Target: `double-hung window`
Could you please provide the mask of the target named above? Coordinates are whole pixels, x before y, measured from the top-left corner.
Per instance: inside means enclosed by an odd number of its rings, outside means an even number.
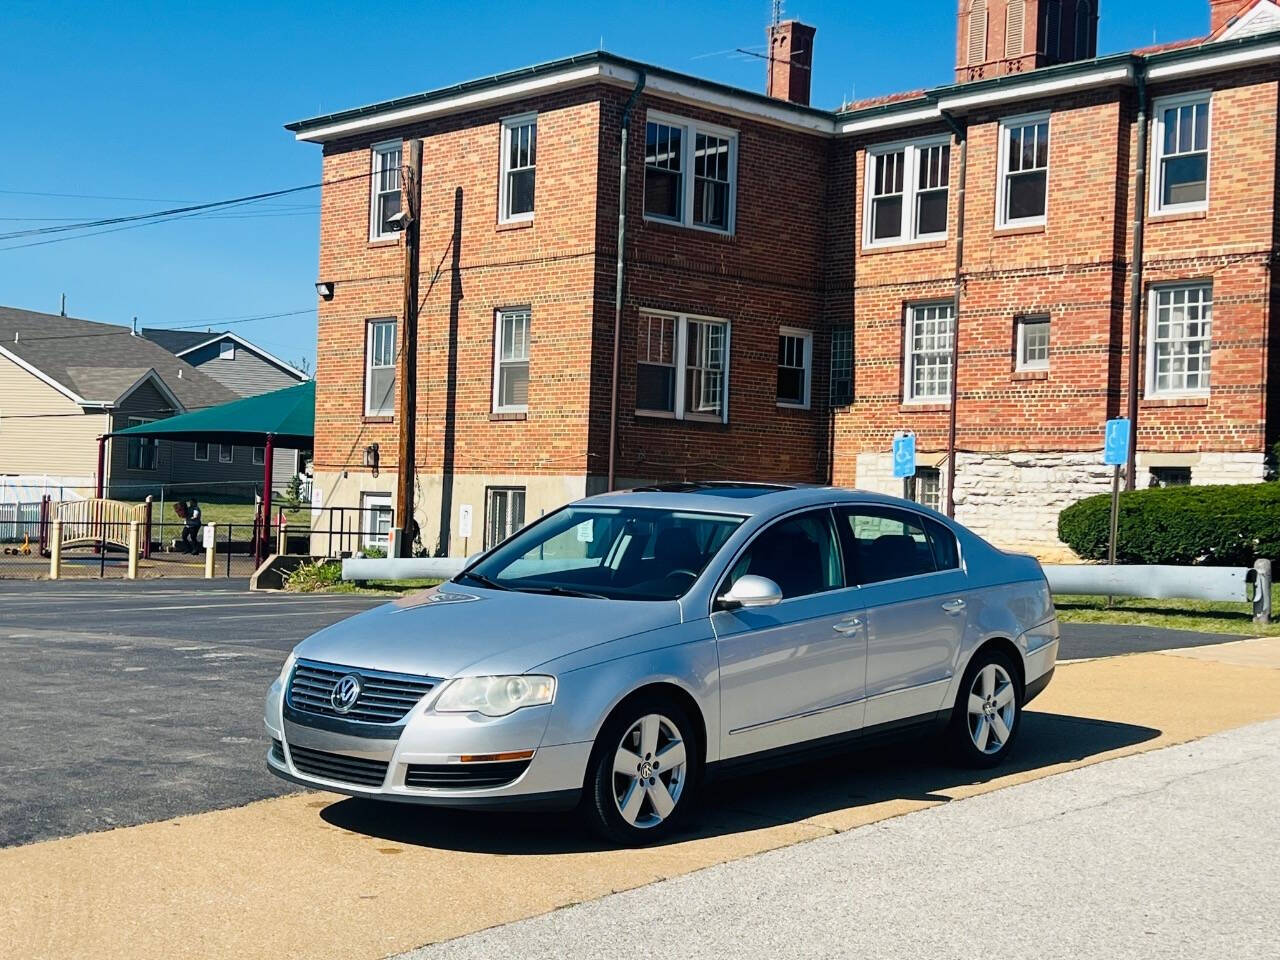
[[[1151,292],[1147,356],[1147,395],[1186,394],[1207,394],[1210,387],[1211,334],[1212,318],[1212,286],[1209,282],[1156,287]]]
[[[906,319],[905,370],[904,397],[909,402],[945,402],[950,400],[952,379],[952,352],[955,312],[953,302],[910,305]]]
[[[782,327],[778,336],[777,406],[807,408],[810,404],[812,358],[812,331]]]
[[[866,246],[945,238],[947,230],[950,160],[950,142],[946,138],[914,144],[885,146],[868,152],[866,227],[864,241]]]
[[[736,199],[737,134],[733,131],[649,111],[646,124],[644,206],[645,217],[726,233],[733,233]]]
[[[396,231],[389,220],[401,210],[401,169],[402,143],[397,141],[375,145],[372,150],[370,239],[375,241],[395,236]]]
[[[129,469],[151,471],[157,469],[158,461],[158,440],[149,437],[131,436],[128,440],[127,452],[128,456],[127,464]],[[129,417],[129,423],[130,427],[152,422],[152,418]]]
[[[727,321],[646,311],[639,317],[636,378],[637,383],[636,408],[639,414],[727,422],[727,404],[729,345],[729,325]]]
[[[495,315],[495,328],[493,392],[493,410],[497,413],[525,413],[528,407],[528,398],[531,312],[529,308],[498,310]]]
[[[1016,370],[1023,371],[1047,370],[1049,365],[1050,325],[1050,317],[1043,315],[1018,317],[1016,324]]]
[[[1000,123],[999,174],[997,209],[997,227],[1010,227],[1042,225],[1046,222],[1050,134],[1049,115],[1041,115],[1005,120]]]
[[[500,222],[518,222],[532,219],[534,214],[537,120],[536,113],[504,119],[501,124],[501,175],[499,196]]]
[[[393,416],[394,410],[396,347],[396,320],[392,318],[369,320],[366,326],[366,354],[364,415],[368,417]]]
[[[1204,92],[1157,100],[1154,106],[1154,169],[1152,173],[1151,212],[1156,213],[1203,210],[1207,209],[1210,129],[1210,94]]]

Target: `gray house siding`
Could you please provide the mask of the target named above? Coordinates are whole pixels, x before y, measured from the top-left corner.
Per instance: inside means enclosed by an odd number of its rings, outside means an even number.
[[[239,344],[235,344],[234,358],[220,357],[220,341],[204,345],[199,349],[183,355],[183,359],[230,389],[243,396],[251,396],[294,385],[300,382],[298,378]]]

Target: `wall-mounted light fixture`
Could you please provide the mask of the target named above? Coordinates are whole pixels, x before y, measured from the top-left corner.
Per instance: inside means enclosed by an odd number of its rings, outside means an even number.
[[[333,282],[317,281],[315,287],[318,296],[325,301],[329,301],[333,299],[334,295],[335,286]]]
[[[377,477],[379,473],[379,444],[375,442],[366,447],[364,453],[364,466],[371,468],[373,476]]]

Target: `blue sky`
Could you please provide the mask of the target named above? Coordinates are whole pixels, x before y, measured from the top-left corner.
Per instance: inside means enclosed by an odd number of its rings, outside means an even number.
[[[268,1],[209,3],[2,0],[0,7],[1,62],[0,234],[72,220],[104,218],[312,183],[320,177],[320,148],[296,142],[281,127],[287,121],[440,86],[602,46],[613,52],[752,89],[763,87],[761,61],[731,52],[738,47],[762,49],[769,0],[598,2],[349,3]],[[318,194],[312,191],[231,213],[0,252],[0,304],[56,313],[63,292],[72,315],[109,322],[170,326],[314,308]],[[789,0],[785,14],[817,25],[813,102],[829,108],[846,99],[950,82],[957,0],[913,0],[904,30],[901,4]],[[1207,30],[1208,0],[1101,0],[1100,54],[1202,34]],[[231,326],[284,359],[314,361],[314,313]]]

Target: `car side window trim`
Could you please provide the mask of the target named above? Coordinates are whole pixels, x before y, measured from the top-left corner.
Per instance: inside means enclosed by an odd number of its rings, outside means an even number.
[[[777,517],[754,533],[734,554],[725,567],[710,598],[710,613],[720,612],[715,603],[729,590],[729,579],[735,567],[756,542],[761,537],[778,525],[808,514],[823,512],[827,514],[827,522],[835,535],[836,556],[842,585],[825,590],[784,598],[778,603],[779,607],[797,601],[808,600],[818,596],[830,596],[845,591],[860,589],[858,584],[850,581],[850,571],[841,540],[841,535],[835,512],[836,503],[817,505],[808,505]]]

